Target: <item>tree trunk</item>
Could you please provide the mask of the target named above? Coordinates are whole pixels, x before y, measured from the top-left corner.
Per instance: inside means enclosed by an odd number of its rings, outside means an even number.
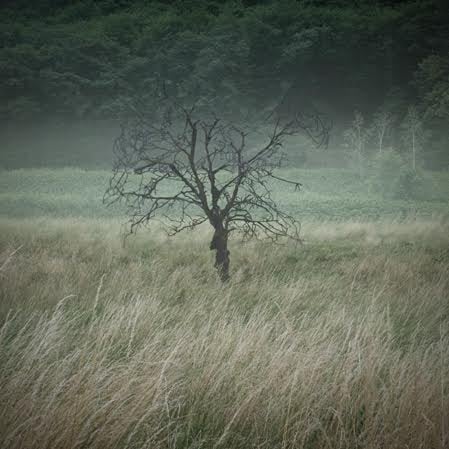
[[[228,246],[228,232],[221,226],[217,226],[215,230],[212,240],[210,244],[210,249],[215,251],[215,267],[218,271],[221,280],[225,282],[229,280],[229,268],[230,262]]]
[[[362,160],[362,151],[361,146],[359,146],[358,151],[358,165],[359,177],[361,178],[363,177]]]

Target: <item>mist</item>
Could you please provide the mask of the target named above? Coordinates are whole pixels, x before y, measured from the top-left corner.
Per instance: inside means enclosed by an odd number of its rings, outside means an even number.
[[[0,18],[0,448],[172,448],[379,448],[449,448],[449,9],[443,0],[422,1],[210,0],[133,1],[129,0],[2,1]]]

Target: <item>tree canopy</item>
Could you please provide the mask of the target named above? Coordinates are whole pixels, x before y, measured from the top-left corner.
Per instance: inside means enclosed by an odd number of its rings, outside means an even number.
[[[121,0],[35,1],[16,0],[3,2],[0,13],[0,121],[21,120],[52,116],[72,118],[115,118],[123,101],[136,95],[144,95],[156,77],[177,86],[178,94],[215,100],[217,108],[235,110],[257,108],[286,94],[294,108],[315,107],[327,113],[336,121],[349,122],[355,109],[371,114],[393,95],[404,113],[410,103],[417,104],[426,112],[428,119],[437,131],[443,128],[442,116],[447,117],[447,101],[449,46],[449,11],[443,0],[405,1],[400,2],[360,0],[356,2],[305,0],[226,1],[208,0],[139,1]]]

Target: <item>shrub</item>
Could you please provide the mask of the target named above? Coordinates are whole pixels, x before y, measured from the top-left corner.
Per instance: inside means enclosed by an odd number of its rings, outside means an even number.
[[[431,179],[420,169],[413,170],[402,158],[395,150],[388,150],[376,155],[372,162],[369,180],[371,189],[378,193],[385,198],[392,199],[415,200],[430,199],[433,195],[433,184]]]
[[[376,154],[371,163],[370,170],[370,174],[368,181],[372,190],[385,198],[394,198],[398,196],[398,176],[403,166],[404,162],[398,153],[393,150],[386,150],[380,154]]]

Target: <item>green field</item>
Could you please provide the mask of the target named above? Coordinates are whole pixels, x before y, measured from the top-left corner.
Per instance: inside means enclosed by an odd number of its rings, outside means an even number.
[[[348,170],[291,170],[288,174],[304,184],[303,192],[283,191],[274,183],[274,193],[281,203],[302,220],[305,245],[283,245],[231,239],[231,279],[225,286],[218,280],[209,246],[210,230],[207,226],[169,239],[158,224],[122,240],[123,209],[106,209],[101,200],[110,173],[67,168],[2,171],[0,178],[0,449],[82,448],[154,448],[159,449],[212,448],[340,449],[421,448],[443,449],[449,446],[449,238],[448,173],[433,174],[432,193],[426,200],[385,199]]]
[[[329,221],[403,219],[408,216],[428,218],[435,216],[447,215],[449,211],[449,172],[427,173],[432,182],[425,193],[425,199],[386,199],[370,186],[369,182],[359,179],[357,174],[349,170],[333,169],[291,169],[282,171],[283,176],[299,181],[304,185],[301,192],[285,189],[280,183],[272,182],[273,195],[283,207],[301,220],[312,221]],[[65,169],[22,169],[0,172],[0,215],[19,218],[40,216],[102,218],[123,216],[125,209],[116,206],[108,208],[102,203],[103,194],[107,187],[111,172],[104,170],[86,170],[74,168]]]

